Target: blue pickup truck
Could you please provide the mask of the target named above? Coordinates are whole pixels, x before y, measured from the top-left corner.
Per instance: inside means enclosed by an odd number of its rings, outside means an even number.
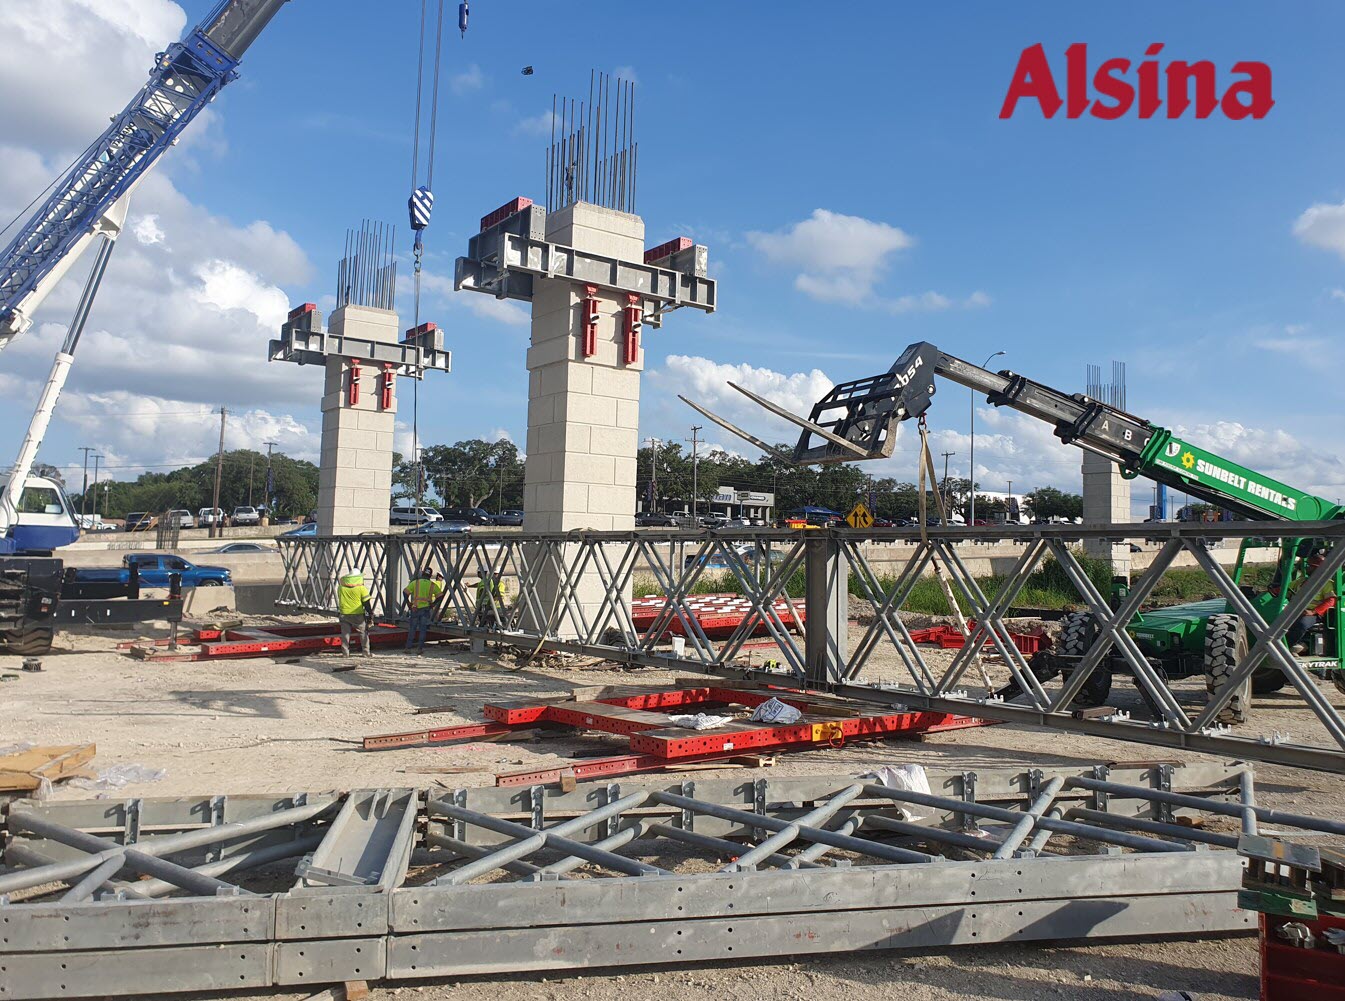
[[[122,568],[82,568],[76,571],[75,579],[80,584],[129,583],[132,566],[137,570],[140,587],[166,588],[171,586],[171,578],[178,575],[184,588],[203,586],[232,586],[231,572],[225,567],[198,566],[178,556],[166,554],[134,553],[124,556]]]

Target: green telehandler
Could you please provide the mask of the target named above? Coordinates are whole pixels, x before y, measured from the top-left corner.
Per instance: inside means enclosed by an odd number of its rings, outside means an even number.
[[[910,345],[887,372],[836,385],[804,419],[740,387],[732,386],[766,409],[803,429],[792,455],[784,453],[689,400],[683,400],[722,427],[784,460],[799,464],[821,464],[891,457],[898,423],[924,417],[936,392],[935,375],[983,393],[992,405],[1005,406],[1052,425],[1060,440],[1115,461],[1126,478],[1145,477],[1214,505],[1243,520],[1313,523],[1345,519],[1345,507],[1278,481],[1188,443],[1159,426],[1083,394],[1067,394],[1008,371],[993,372],[949,355],[926,341]],[[1137,614],[1126,628],[1147,660],[1169,682],[1203,674],[1209,692],[1218,692],[1248,649],[1246,626],[1225,599],[1163,607]],[[1233,579],[1267,622],[1274,620],[1324,558],[1328,542],[1307,535],[1278,542],[1243,541]],[[1284,640],[1300,665],[1330,676],[1335,686],[1345,692],[1345,603],[1342,590],[1345,571],[1337,570]],[[1032,662],[1033,673],[1042,681],[1063,673],[1067,678],[1096,638],[1100,626],[1092,612],[1075,612],[1063,618],[1061,641],[1056,650],[1039,653]],[[1228,725],[1245,721],[1252,694],[1275,692],[1288,681],[1279,668],[1264,662],[1230,699],[1217,720]],[[1125,659],[1114,651],[1086,679],[1072,703],[1075,708],[1097,707],[1107,700],[1114,675],[1132,673]],[[1255,587],[1248,555],[1254,548],[1274,545],[1280,549],[1269,581]],[[1012,686],[999,693],[1010,698],[1018,691]]]

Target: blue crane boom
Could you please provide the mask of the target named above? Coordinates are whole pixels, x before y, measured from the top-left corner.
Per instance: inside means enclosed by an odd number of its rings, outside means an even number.
[[[286,0],[222,0],[196,28],[157,57],[147,84],[60,179],[45,203],[25,223],[0,256],[0,349],[30,326],[35,309],[103,227],[104,217],[135,185],[220,90],[235,78],[242,56]]]

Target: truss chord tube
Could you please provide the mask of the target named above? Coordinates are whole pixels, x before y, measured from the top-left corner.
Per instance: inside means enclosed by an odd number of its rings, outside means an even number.
[[[1193,846],[1188,844],[1136,836],[1079,823],[1040,817],[1037,821],[1038,826],[1050,828],[1058,832],[1114,844],[1144,852],[1191,851]],[[907,790],[897,790],[874,784],[865,785],[866,794],[927,806],[954,813],[961,813],[1014,823],[1021,817],[1021,813],[987,805],[925,794]]]
[[[995,851],[992,857],[996,859],[1012,858],[1013,854],[1033,831],[1042,815],[1049,809],[1064,784],[1064,778],[1059,775],[1049,780],[1023,816]]]
[[[972,835],[951,831],[940,826],[916,824],[881,816],[866,816],[863,821],[862,827],[900,834],[910,837],[923,838],[967,850],[990,852],[999,843],[991,838],[978,838]]]
[[[649,826],[649,833],[716,852],[731,859],[736,859],[747,854],[748,846],[731,840],[709,836],[666,824],[658,823]],[[781,854],[771,854],[764,857],[761,861],[769,861],[782,868],[825,868],[817,863]],[[733,871],[726,868],[719,871]]]
[[[1215,845],[1223,848],[1236,849],[1239,840],[1235,837],[1204,831],[1198,828],[1165,823],[1138,817],[1124,817],[1103,811],[1077,807],[1066,811],[1065,818],[1071,820],[1077,819],[1085,822],[1114,828],[1135,830],[1141,832],[1180,838],[1190,841]]]
[[[312,819],[334,808],[338,801],[328,803],[308,805],[275,812],[248,821],[208,827],[172,835],[156,836],[136,844],[137,853],[144,856],[159,856],[224,842]],[[56,825],[23,809],[11,809],[9,816],[9,830],[26,830],[97,855],[112,851],[121,852],[123,848],[115,843],[91,836]],[[0,895],[50,881],[63,881],[72,876],[79,876],[101,863],[93,857],[60,864],[50,869],[45,868],[0,876]],[[54,828],[80,837],[82,844],[70,844],[54,834],[45,833]],[[99,842],[97,848],[83,848],[93,841]]]
[[[488,847],[472,844],[432,830],[425,833],[425,840],[427,844],[473,859],[478,859],[497,853],[494,846]],[[529,877],[541,872],[541,867],[519,860],[502,862],[498,867],[517,875]]]
[[[826,823],[846,805],[863,793],[863,784],[854,784],[831,795],[825,802],[769,836],[754,848],[744,853],[734,862],[724,867],[723,871],[735,871],[755,866],[761,861],[773,855],[798,838],[803,828]]]
[[[272,846],[259,848],[194,867],[192,871],[208,876],[219,877],[256,868],[278,861],[306,854],[317,848],[323,839],[323,835],[319,834],[280,843]],[[169,881],[158,879],[141,879],[132,884],[117,887],[118,891],[134,890],[134,895],[145,897],[160,897],[180,889]]]
[[[121,853],[108,858],[87,874],[70,888],[61,898],[61,904],[82,902],[92,897],[94,893],[127,865],[127,861]]]
[[[1086,777],[1070,777],[1065,780],[1066,787],[1104,792],[1112,796],[1141,799],[1195,809],[1241,819],[1245,808],[1241,803],[1235,804],[1147,787],[1134,787]],[[1345,836],[1345,823],[1304,815],[1284,812],[1254,805],[1250,807],[1259,822],[1299,828],[1310,831]]]
[[[842,835],[823,829],[798,824],[798,837],[812,841],[894,862],[929,862],[940,861],[940,857],[884,845],[865,839]],[[749,829],[760,828],[772,831],[780,831],[792,826],[789,822],[765,815],[730,808],[669,793],[655,791],[650,798],[660,803],[738,823]]]

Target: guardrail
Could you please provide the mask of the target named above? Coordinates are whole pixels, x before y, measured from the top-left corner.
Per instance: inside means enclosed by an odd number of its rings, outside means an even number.
[[[440,613],[453,632],[464,637],[601,656],[610,660],[798,685],[871,701],[934,709],[1150,744],[1345,772],[1345,722],[1310,668],[1290,653],[1282,638],[1345,561],[1345,523],[1288,524],[1250,523],[849,530],[738,529],[722,531],[644,530],[450,537],[390,536],[281,540],[286,576],[279,605],[306,611],[334,611],[336,577],[349,569],[365,572],[380,616],[399,615],[401,590],[417,572],[438,571],[446,578]],[[1148,601],[1163,574],[1181,552],[1189,553],[1246,628],[1247,646],[1213,693],[1178,691],[1125,628]],[[1092,614],[1093,635],[1063,676],[1051,677],[1016,648],[1005,620],[1031,575],[1052,558],[1077,591],[1081,608]],[[1273,622],[1267,622],[1209,550],[1214,541],[1315,538],[1330,549],[1325,562]],[[901,613],[919,579],[936,567],[975,621],[965,646],[946,664],[937,663],[913,639]],[[1262,666],[1281,671],[1312,717],[1308,739],[1275,732],[1249,737],[1218,722],[1236,699],[1245,698],[1252,673]],[[1072,547],[1084,540],[1156,540],[1162,548],[1115,610],[1086,573]],[[687,601],[709,570],[720,572],[748,604],[748,614],[730,637],[711,640]],[[1129,673],[1143,703],[1136,716],[1123,711],[1080,714],[1072,706],[1096,671]],[[960,544],[990,540],[1017,541],[1022,551],[1012,570],[987,585],[967,571]],[[651,626],[636,630],[629,602],[637,571],[649,575],[664,600]],[[863,543],[910,542],[911,553],[894,579],[881,579],[864,554]],[[899,685],[866,683],[860,678],[881,651],[895,656],[905,677]],[[480,607],[475,583],[486,576],[516,580],[518,592],[502,604],[485,592]],[[759,667],[761,657],[744,658],[745,644],[762,631],[773,642],[779,667]],[[848,599],[851,593],[864,607],[861,635],[850,642]],[[995,656],[1001,682],[992,681],[983,655]],[[686,641],[682,657],[670,654],[673,633]]]

